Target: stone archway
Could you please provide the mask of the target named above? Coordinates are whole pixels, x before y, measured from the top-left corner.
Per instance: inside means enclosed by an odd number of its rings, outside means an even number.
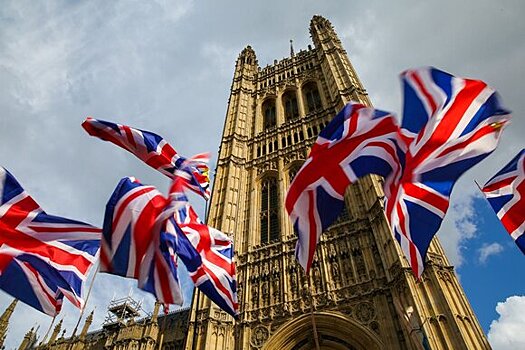
[[[318,312],[314,314],[321,350],[379,350],[385,348],[376,334],[361,325],[355,321],[339,313],[329,312]],[[314,338],[312,328],[312,317],[309,313],[294,319],[280,327],[268,340],[261,350],[307,350],[314,349]]]

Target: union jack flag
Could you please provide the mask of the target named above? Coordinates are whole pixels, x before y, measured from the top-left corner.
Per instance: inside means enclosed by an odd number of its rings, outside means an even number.
[[[518,155],[511,160],[508,164],[486,183],[482,190],[488,201],[506,229],[514,240],[522,252],[525,254],[525,155],[525,148]]]
[[[96,260],[100,244],[100,229],[85,223],[47,214],[21,186],[10,172],[0,166],[0,288],[20,300],[40,311],[52,316],[59,314],[64,296],[77,307],[83,308],[82,287],[90,268]]]
[[[169,215],[165,210],[169,202],[155,187],[143,185],[134,178],[128,177],[121,180],[107,203],[102,236],[100,262],[100,271],[125,277],[137,279],[140,288],[155,295],[159,301],[165,304],[183,304],[183,299],[177,273],[177,238],[164,229]]]
[[[424,259],[431,240],[439,228],[449,205],[449,197],[456,180],[467,170],[489,155],[496,147],[503,127],[509,119],[508,111],[501,107],[497,93],[481,81],[458,78],[439,70],[431,67],[405,71],[402,75],[404,94],[404,109],[402,128],[407,151],[399,154],[400,166],[385,180],[385,210],[394,234],[417,277],[423,273]]]
[[[308,158],[293,180],[286,196],[286,208],[299,238],[296,247],[296,257],[304,269],[308,272],[321,234],[339,215],[343,207],[345,190],[347,186],[366,174],[376,174],[386,177],[394,171],[399,171],[398,154],[403,152],[397,121],[392,114],[366,107],[360,104],[347,104],[322,131],[312,148]]]
[[[172,179],[175,172],[186,159],[180,156],[166,140],[157,134],[127,126],[89,117],[82,123],[82,127],[91,135],[112,143],[128,151],[147,164]],[[193,157],[192,168],[188,170],[193,173],[193,177],[189,184],[189,188],[203,197],[208,200],[210,196],[208,171],[208,154],[199,154]]]
[[[188,176],[182,171],[178,171],[170,191],[175,214],[167,225],[167,232],[174,232],[179,236],[177,254],[186,267],[194,284],[208,297],[221,308],[235,318],[238,313],[237,287],[235,276],[234,250],[232,240],[224,233],[201,222],[194,210],[189,203],[184,191],[187,186]]]

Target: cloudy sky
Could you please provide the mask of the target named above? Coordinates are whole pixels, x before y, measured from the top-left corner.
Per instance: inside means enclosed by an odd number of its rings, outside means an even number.
[[[525,261],[475,188],[472,180],[485,181],[525,146],[525,101],[523,97],[525,72],[525,3],[519,1],[363,1],[269,1],[254,4],[238,1],[52,1],[18,1],[2,1],[0,12],[0,164],[10,170],[47,212],[101,225],[105,202],[121,177],[132,175],[165,191],[168,181],[120,149],[87,136],[80,127],[82,120],[89,115],[154,131],[164,136],[185,156],[211,150],[215,163],[236,56],[247,45],[254,47],[260,65],[264,66],[289,55],[289,40],[293,38],[295,50],[304,49],[310,42],[308,29],[311,16],[320,14],[331,20],[375,106],[398,113],[401,105],[398,74],[406,68],[433,65],[457,75],[485,80],[500,92],[505,106],[513,111],[513,121],[496,152],[462,178],[453,192],[451,209],[439,234],[484,330],[495,349],[514,349],[525,346],[524,332],[514,330],[525,324],[525,279],[516,274]],[[113,296],[125,296],[131,291],[136,298],[144,300],[144,309],[151,310],[153,298],[137,290],[134,282],[101,274],[97,276],[88,310],[96,307],[94,329],[103,323],[106,306]],[[49,326],[50,318],[21,304],[12,318],[6,348],[17,347],[23,334],[35,324],[39,324],[41,337]],[[78,311],[67,304],[62,313],[69,335],[78,319]],[[13,299],[0,291],[0,311]],[[186,286],[188,304],[192,291]]]

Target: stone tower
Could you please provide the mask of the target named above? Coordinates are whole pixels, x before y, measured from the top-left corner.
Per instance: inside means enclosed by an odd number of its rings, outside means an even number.
[[[372,105],[331,23],[321,16],[314,16],[309,27],[314,46],[296,53],[292,49],[288,57],[263,68],[259,67],[254,50],[249,46],[242,51],[236,63],[218,160],[208,219],[209,224],[231,235],[235,242],[240,309],[240,318],[235,321],[203,296],[194,298],[186,349],[295,349],[338,349],[422,349],[423,343],[433,349],[484,349],[491,348],[438,241],[434,239],[429,250],[426,269],[420,281],[416,281],[398,245],[392,238],[382,207],[382,179],[374,176],[364,178],[349,188],[345,198],[346,208],[338,220],[322,235],[309,276],[305,275],[293,256],[296,238],[284,208],[284,197],[291,181],[305,159],[319,132],[344,105],[351,100]]]

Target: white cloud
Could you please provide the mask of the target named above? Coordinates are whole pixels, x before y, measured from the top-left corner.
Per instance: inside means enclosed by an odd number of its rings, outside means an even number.
[[[248,43],[254,48],[261,67],[289,53],[289,39],[293,38],[296,52],[311,44],[308,34],[309,22],[313,14],[320,14],[332,21],[352,62],[377,107],[400,113],[400,92],[397,74],[408,67],[432,64],[454,73],[484,79],[500,90],[506,106],[516,111],[525,110],[525,100],[521,98],[524,54],[525,6],[519,0],[500,3],[487,0],[459,4],[455,1],[431,2],[372,3],[364,1],[342,2],[233,2],[228,6],[216,1],[114,1],[66,2],[2,1],[0,9],[0,165],[7,167],[47,212],[101,225],[106,200],[121,177],[131,175],[162,190],[167,189],[167,181],[122,150],[87,136],[78,125],[86,115],[125,123],[162,134],[183,156],[218,149],[236,57]],[[439,236],[453,263],[460,266],[466,243],[477,234],[471,178],[459,182],[452,196],[452,206]],[[97,306],[93,328],[101,327],[110,297],[127,295],[130,287],[142,298],[135,281],[99,274],[87,309]],[[485,162],[472,173],[482,180],[508,161],[523,145],[522,131],[525,119],[515,118],[495,156]],[[51,319],[21,304],[13,315],[7,348],[17,347],[25,332],[32,326],[27,319],[40,323],[40,336],[44,333]],[[70,333],[77,320],[78,311],[65,301],[66,327]],[[0,312],[12,299],[0,291]],[[153,298],[144,294],[146,309],[151,309]],[[187,278],[181,278],[186,292],[192,288]],[[446,23],[431,13],[447,13]]]
[[[458,267],[462,265],[464,261],[464,251],[467,247],[467,242],[476,236],[478,229],[476,219],[476,213],[473,206],[474,205],[475,193],[473,187],[465,186],[464,183],[470,182],[466,179],[461,179],[456,186],[456,191],[453,191],[450,202],[451,204],[438,234],[438,236],[446,252],[448,258],[452,265]]]
[[[525,296],[512,296],[507,298],[504,302],[499,302],[496,307],[496,310],[499,315],[499,319],[492,321],[488,334],[489,341],[494,350],[506,350],[525,349],[525,333],[523,330],[525,323]]]
[[[500,244],[496,242],[489,244],[485,243],[482,247],[478,249],[479,257],[479,261],[481,264],[485,264],[487,260],[490,256],[497,255],[503,252],[504,248],[501,244]]]

